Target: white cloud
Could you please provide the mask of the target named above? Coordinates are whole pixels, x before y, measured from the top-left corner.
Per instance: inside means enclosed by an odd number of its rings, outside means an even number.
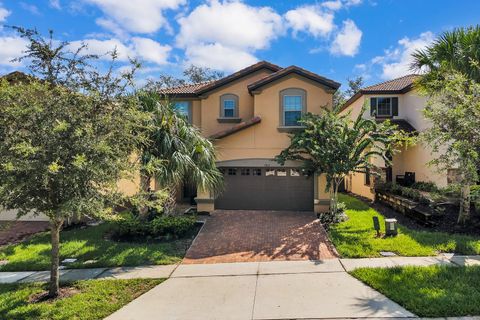
[[[49,3],[50,7],[55,8],[53,9],[61,10],[61,7],[60,0],[49,0]]]
[[[330,12],[323,11],[321,7],[317,5],[310,5],[308,6],[303,6],[289,11],[285,14],[285,18],[289,27],[293,30],[294,34],[300,32],[305,32],[309,33],[315,37],[324,37],[330,34],[330,33],[335,27],[333,20],[335,16]]]
[[[167,45],[163,45],[151,39],[147,38],[134,37],[132,40],[133,42],[133,47],[136,55],[145,61],[154,63],[159,65],[166,64],[171,50],[171,47]]]
[[[0,1],[0,22],[4,22],[9,15],[11,14],[11,11],[10,11],[3,7],[2,3]]]
[[[362,2],[362,0],[344,0],[344,5],[348,7],[349,6],[353,6],[360,5]]]
[[[360,46],[362,36],[362,32],[356,25],[353,21],[348,19],[343,22],[343,26],[341,30],[337,33],[333,42],[330,48],[330,52],[337,55],[354,56],[357,54]]]
[[[20,62],[12,62],[13,59],[21,57],[24,50],[26,49],[27,41],[19,37],[4,36],[6,37],[0,37],[0,65],[10,67],[12,68],[19,67],[22,65]]]
[[[257,62],[259,60],[253,55],[244,51],[240,51],[236,48],[226,47],[218,43],[213,44],[199,45],[189,46],[186,51],[186,54],[188,58],[188,63],[190,63],[198,66],[214,68],[218,70],[231,71],[236,71]]]
[[[322,3],[322,6],[326,8],[334,11],[338,10],[342,8],[343,4],[340,0],[333,0],[329,1],[326,1]]]
[[[75,41],[71,43],[72,48],[75,49],[79,48],[84,42],[87,46],[85,53],[94,54],[98,55],[106,59],[110,59],[110,56],[106,54],[116,49],[118,57],[118,61],[127,61],[131,58],[138,58],[143,61],[154,64],[161,65],[168,63],[169,54],[171,50],[171,47],[167,45],[163,45],[149,38],[135,37],[126,44],[117,39],[108,39],[104,40],[92,39],[87,39],[79,41]]]
[[[20,6],[25,10],[29,12],[34,15],[41,15],[41,14],[37,6],[23,2],[20,2]]]
[[[139,33],[152,33],[157,31],[163,27],[168,27],[168,22],[164,15],[164,11],[170,9],[174,10],[186,3],[186,0],[137,0],[133,1],[121,0],[82,0],[91,4],[96,5],[104,12],[107,17],[99,21],[109,20],[121,26],[127,31]]]
[[[269,7],[255,7],[247,5],[239,1],[222,1],[213,0],[195,8],[191,13],[184,17],[179,18],[180,31],[176,39],[177,46],[186,50],[186,56],[189,63],[196,63],[219,70],[232,71],[256,61],[254,55],[255,51],[268,48],[271,42],[284,32],[281,16]]]
[[[410,68],[412,61],[412,53],[419,49],[424,48],[433,42],[434,38],[434,34],[428,30],[427,32],[421,33],[418,38],[411,39],[406,37],[398,41],[399,46],[385,51],[385,55],[376,57],[372,59],[371,63],[380,65],[382,68],[382,72],[381,77],[387,80],[403,76],[413,72]]]

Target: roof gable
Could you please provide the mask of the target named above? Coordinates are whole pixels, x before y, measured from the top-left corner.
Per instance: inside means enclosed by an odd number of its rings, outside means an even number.
[[[341,111],[345,110],[349,106],[357,100],[364,94],[403,94],[413,89],[414,81],[420,76],[416,74],[410,74],[405,76],[376,84],[363,88],[350,98],[344,104],[341,108]]]
[[[289,66],[289,67],[282,69],[252,83],[248,87],[250,92],[254,91],[268,84],[286,76],[292,74],[296,74],[318,83],[322,85],[326,86],[334,90],[336,90],[340,87],[340,83],[334,81],[299,67],[295,66]]]

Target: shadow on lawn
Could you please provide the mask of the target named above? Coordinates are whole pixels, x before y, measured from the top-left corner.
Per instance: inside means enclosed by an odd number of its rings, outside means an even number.
[[[173,240],[166,242],[153,241],[140,243],[120,242],[105,239],[105,235],[111,226],[108,222],[98,226],[66,230],[61,233],[61,247],[60,251],[61,259],[70,258],[75,258],[79,261],[68,265],[69,268],[107,267],[118,266],[130,266],[154,264],[166,264],[178,262],[184,255],[192,240],[188,239]],[[50,249],[51,251],[49,232],[34,236],[28,241],[20,244],[8,246],[0,249],[0,259],[9,260],[8,264],[0,267],[0,271],[21,271],[48,270],[50,263]],[[91,263],[85,264],[88,260]]]
[[[350,219],[331,228],[330,235],[340,254],[347,257],[364,257],[379,256],[379,251],[393,251],[400,255],[410,256],[431,255],[435,255],[439,252],[454,252],[464,254],[476,254],[480,253],[480,238],[465,235],[449,234],[440,232],[413,230],[401,225],[399,227],[399,236],[391,238],[377,238],[373,226],[372,218],[375,216],[379,217],[380,223],[383,230],[384,226],[384,216],[361,200],[351,196],[345,195],[340,195],[340,201],[345,202],[347,206],[347,213]]]

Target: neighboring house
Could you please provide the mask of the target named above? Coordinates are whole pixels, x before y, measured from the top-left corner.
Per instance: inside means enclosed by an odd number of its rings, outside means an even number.
[[[415,90],[413,84],[418,75],[406,75],[406,76],[370,86],[362,89],[348,100],[342,108],[342,113],[351,112],[351,117],[357,117],[365,103],[367,107],[364,118],[372,118],[380,122],[388,119],[406,132],[415,133],[424,131],[429,125],[423,115],[422,111],[425,107],[427,99]],[[448,172],[440,172],[435,168],[426,164],[434,158],[431,148],[421,143],[404,149],[392,156],[391,167],[386,167],[384,161],[379,159],[372,159],[373,163],[383,169],[383,179],[389,182],[403,182],[407,179],[418,181],[433,182],[441,187],[446,186],[455,172],[454,168]],[[371,199],[374,199],[373,181],[369,174],[357,173],[351,173],[345,180],[346,190]]]
[[[333,93],[340,87],[339,83],[295,66],[283,68],[268,62],[262,61],[216,81],[165,89],[160,92],[174,102],[179,112],[187,116],[191,123],[199,128],[204,136],[213,140],[218,152],[217,165],[224,174],[226,188],[222,194],[216,196],[204,190],[196,190],[195,186],[184,185],[181,189],[181,200],[195,198],[199,211],[211,211],[215,209],[252,209],[273,210],[324,211],[328,210],[329,196],[325,191],[325,178],[321,176],[305,177],[300,170],[300,163],[289,162],[283,167],[273,160],[290,142],[289,133],[303,128],[297,123],[303,113],[308,112],[320,114],[322,106],[332,106]]]

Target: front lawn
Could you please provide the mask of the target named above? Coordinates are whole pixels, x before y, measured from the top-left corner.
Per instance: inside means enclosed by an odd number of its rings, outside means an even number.
[[[403,226],[399,225],[399,235],[395,237],[385,238],[377,238],[372,221],[373,216],[378,216],[383,232],[384,230],[384,217],[377,211],[370,207],[364,202],[349,195],[341,194],[338,201],[344,202],[347,207],[346,213],[349,218],[347,221],[332,226],[329,232],[330,237],[340,255],[345,258],[374,257],[380,256],[380,251],[390,251],[402,256],[424,256],[435,255],[439,252],[453,252],[461,254],[480,254],[480,237],[475,237],[464,235],[425,231],[412,230]]]
[[[104,238],[111,225],[107,222],[98,226],[68,230],[61,233],[61,260],[68,258],[77,258],[77,262],[68,265],[69,268],[80,268],[103,267],[171,264],[180,262],[193,239],[184,239],[165,242],[154,241],[146,242],[117,242]],[[0,260],[7,260],[8,264],[0,266],[0,271],[13,271],[48,270],[50,265],[50,235],[48,231],[37,235],[30,239],[21,243],[0,248]]]
[[[79,281],[70,285],[77,292],[71,296],[52,301],[29,303],[29,301],[33,295],[40,293],[47,289],[47,284],[34,283],[26,284],[0,284],[0,319],[9,320],[49,320],[53,319],[58,320],[98,320],[103,319],[137,297],[149,290],[163,281],[156,279],[134,279],[132,280],[97,280]]]
[[[415,314],[422,317],[440,317],[480,315],[480,267],[454,267],[442,266],[383,268],[367,268],[353,270],[352,275],[377,290]]]

